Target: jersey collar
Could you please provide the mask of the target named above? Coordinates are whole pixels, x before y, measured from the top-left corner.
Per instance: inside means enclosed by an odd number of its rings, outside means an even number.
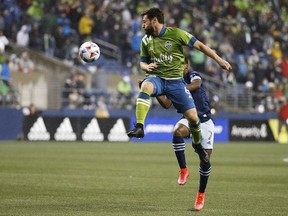
[[[167,28],[164,26],[163,26],[159,35],[157,36],[154,37],[162,37],[164,34]]]

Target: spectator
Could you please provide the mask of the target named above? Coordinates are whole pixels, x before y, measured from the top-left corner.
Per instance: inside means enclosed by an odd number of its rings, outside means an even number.
[[[70,100],[69,96],[72,91],[72,89],[76,88],[76,77],[77,76],[73,75],[67,78],[66,79],[64,84],[64,88],[62,94],[62,99],[63,99],[62,103],[63,107],[67,107],[68,106],[70,102],[69,100]]]
[[[77,90],[76,89],[72,89],[68,96],[69,100],[68,108],[73,109],[78,108],[79,104],[82,103],[83,100],[82,99],[77,92]]]
[[[17,45],[25,47],[28,47],[29,43],[29,35],[30,27],[29,29],[28,25],[22,25],[20,30],[17,32],[16,43]]]
[[[5,23],[2,11],[0,9],[0,31],[4,31],[5,27]]]
[[[76,77],[76,87],[78,95],[78,96],[81,100],[81,104],[78,104],[81,106],[86,105],[90,105],[90,95],[87,91],[86,85],[84,81],[84,77],[85,78],[83,74],[77,74]]]
[[[27,10],[27,15],[29,15],[32,19],[33,23],[40,23],[41,19],[42,19],[43,15],[44,14],[43,9],[40,4],[37,0],[33,0],[32,4],[31,4]]]
[[[105,102],[105,101],[104,97],[101,96],[98,100],[97,102],[96,115],[97,118],[109,118],[110,114],[109,116],[109,111]]]
[[[236,79],[238,83],[242,83],[244,84],[248,79],[248,68],[247,63],[243,55],[239,55],[238,61],[237,62],[237,66]]]
[[[255,89],[260,86],[264,78],[268,78],[269,83],[288,77],[287,66],[287,57],[285,58],[285,51],[288,40],[287,27],[288,21],[286,17],[287,11],[285,1],[277,1],[271,5],[271,1],[261,1],[257,2],[251,1],[210,1],[197,0],[193,1],[165,1],[165,11],[168,25],[183,28],[194,33],[197,38],[202,31],[205,38],[205,42],[221,53],[223,58],[231,62],[239,62],[237,56],[242,54],[246,60],[248,74],[243,80],[235,73],[238,83],[245,83],[245,80],[252,81]],[[137,35],[141,29],[141,17],[137,15],[147,5],[145,1],[84,1],[80,0],[58,1],[41,0],[9,1],[5,0],[1,2],[0,23],[0,28],[9,39],[16,41],[18,31],[26,24],[31,22],[31,29],[36,30],[29,34],[30,41],[28,47],[45,52],[50,56],[55,56],[70,64],[78,64],[77,61],[73,61],[75,53],[75,43],[78,47],[80,42],[79,38],[81,33],[78,28],[80,24],[80,19],[88,9],[95,24],[92,30],[91,38],[95,37],[116,45],[120,48],[123,65],[129,67],[135,75],[140,72],[138,67],[139,56],[134,53],[140,47]],[[192,55],[194,63],[194,69],[198,69],[206,74],[213,74],[214,78],[221,76],[225,81],[232,73],[221,75],[220,71],[209,62],[209,58],[203,59],[195,51]],[[2,43],[0,35],[0,52],[4,52],[6,44]],[[52,34],[55,39],[55,50],[53,53],[53,39]],[[154,2],[162,6],[164,0]],[[253,79],[249,78],[252,70],[254,74]],[[264,62],[259,69],[259,61]],[[222,41],[220,43],[210,43],[214,41]],[[16,60],[13,65],[17,68]],[[274,66],[276,60],[278,67]],[[44,8],[47,13],[43,13]]]
[[[288,47],[287,49],[283,54],[283,56],[280,63],[280,72],[282,77],[288,80]]]
[[[8,64],[10,71],[15,72],[19,72],[19,58],[15,55],[17,54],[11,54],[10,58],[9,59],[9,64]]]
[[[283,100],[280,100],[278,115],[279,119],[278,130],[278,138],[280,138],[281,131],[283,126],[285,126],[286,132],[286,142],[284,143],[288,144],[288,105],[287,98],[283,97]],[[279,140],[280,142],[280,139]]]
[[[24,115],[31,118],[35,118],[35,117],[37,118],[40,114],[40,113],[37,109],[34,103],[32,103],[28,106],[30,107],[24,107],[22,111]]]
[[[6,73],[5,70],[5,63],[3,68],[3,64],[0,64],[0,73],[1,71],[0,76],[0,104],[5,105],[6,105],[8,101],[9,103],[9,94],[10,90],[8,85],[7,84],[6,85],[7,81],[6,79],[6,83],[2,76],[3,72],[3,69],[4,69],[4,75],[5,77],[5,72],[7,75],[7,71]]]
[[[57,57],[61,59],[64,59],[65,57],[65,45],[64,47],[65,42],[63,41],[66,41],[67,37],[64,35],[63,28],[62,26],[58,26],[55,31],[54,34],[55,42],[56,46],[55,53],[55,57]]]
[[[50,31],[46,31],[48,32],[44,33],[43,38],[43,46],[45,54],[50,57],[54,57],[55,52],[56,48],[56,41],[54,36],[52,35]]]
[[[0,104],[6,104],[6,98],[8,97],[9,93],[9,87],[5,85],[2,79],[1,78],[0,76]]]
[[[19,60],[19,71],[25,73],[33,72],[34,70],[34,64],[32,60],[31,61],[30,56],[28,52],[23,52],[21,55],[20,59]]]
[[[29,33],[29,47],[30,47],[35,50],[37,50],[43,52],[43,36],[42,36],[43,34],[41,33],[38,25],[34,25]]]
[[[83,74],[78,74],[74,75],[74,73],[72,76],[66,79],[64,87],[63,96],[62,94],[63,100],[63,106],[66,107],[73,109],[80,107],[83,107],[83,105],[90,105],[90,96],[87,92]]]
[[[122,78],[122,80],[118,83],[117,88],[118,94],[118,98],[119,108],[125,108],[132,104],[133,103],[132,99],[133,101],[133,86],[131,83],[130,77],[128,75],[124,75]]]
[[[7,38],[4,34],[3,31],[0,30],[0,54],[5,52],[5,48],[9,43],[8,39]]]
[[[59,27],[60,25],[63,29],[63,32],[64,36],[69,36],[71,33],[71,21],[67,16],[65,12],[62,12],[60,16],[60,17],[57,18],[57,23]]]
[[[279,41],[275,41],[271,49],[272,55],[276,61],[281,59],[282,57],[282,52],[281,48],[280,43]]]
[[[1,67],[2,69],[0,70],[1,78],[4,84],[10,89],[11,89],[11,80],[10,82],[11,78],[10,71],[8,64],[9,66],[9,59],[8,59],[3,63],[2,63]]]
[[[81,5],[82,3],[82,1],[78,0],[74,0],[76,1],[73,1],[71,6],[70,7],[70,13],[69,11],[68,17],[71,21],[71,28],[75,30],[78,30],[79,21],[83,13],[83,9]]]
[[[92,18],[91,17],[89,10],[86,10],[84,15],[80,18],[79,25],[80,43],[84,42],[87,37],[91,35],[93,26],[94,26],[94,22]]]
[[[191,64],[194,70],[199,72],[204,73],[205,69],[205,63],[206,57],[204,53],[196,49],[192,49],[194,50],[191,50],[189,54],[191,55],[189,56]]]

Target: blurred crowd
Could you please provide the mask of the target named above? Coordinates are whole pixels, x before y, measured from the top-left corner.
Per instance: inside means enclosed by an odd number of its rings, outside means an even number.
[[[187,55],[194,70],[196,70],[230,85],[242,84],[258,93],[255,99],[268,110],[275,110],[275,104],[284,97],[288,97],[288,0],[257,0],[253,1],[243,0],[160,0],[156,1],[146,0],[38,0],[2,0],[0,8],[0,49],[5,46],[5,40],[1,41],[1,34],[19,45],[42,51],[47,55],[57,57],[73,64],[80,64],[78,56],[78,47],[84,41],[95,38],[103,40],[118,46],[122,52],[122,64],[131,68],[132,73],[140,73],[138,68],[140,43],[143,36],[140,13],[144,10],[153,6],[161,8],[165,15],[165,22],[167,26],[178,27],[187,31],[209,46],[231,63],[233,68],[232,72],[222,71],[216,63],[196,50],[187,50]],[[266,97],[261,95],[271,95]]]

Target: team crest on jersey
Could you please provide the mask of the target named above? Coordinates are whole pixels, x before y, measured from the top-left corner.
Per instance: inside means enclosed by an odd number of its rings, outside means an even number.
[[[170,41],[166,41],[164,45],[168,50],[172,47],[172,42]]]

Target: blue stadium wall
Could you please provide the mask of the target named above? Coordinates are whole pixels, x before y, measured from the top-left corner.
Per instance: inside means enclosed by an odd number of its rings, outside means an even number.
[[[119,110],[110,112],[111,117],[107,119],[98,119],[94,118],[95,110],[76,110],[44,111],[41,115],[33,117],[27,117],[23,116],[22,110],[0,108],[0,115],[1,122],[0,131],[0,140],[14,140],[21,139],[34,141],[35,140],[78,141],[130,141],[126,135],[127,131],[134,126],[135,120],[135,111]],[[287,130],[283,127],[280,134],[278,136],[278,121],[276,113],[256,114],[233,114],[223,112],[214,117],[215,125],[215,142],[226,143],[230,141],[237,141],[241,142],[250,141],[279,141],[283,143],[288,143]],[[162,110],[151,110],[148,115],[146,120],[145,129],[146,133],[144,139],[131,139],[135,142],[170,142],[172,138],[173,125],[178,121],[181,116],[175,112],[160,109]]]

